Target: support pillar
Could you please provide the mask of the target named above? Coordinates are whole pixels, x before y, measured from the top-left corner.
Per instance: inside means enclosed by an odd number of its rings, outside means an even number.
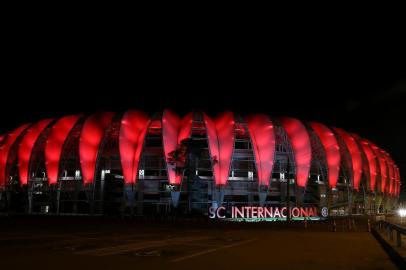
[[[32,188],[29,183],[27,187],[28,203],[28,214],[32,214],[33,202],[33,195]]]
[[[134,214],[135,200],[135,189],[134,184],[128,184],[130,185],[125,185],[124,192],[125,193],[124,196],[125,203],[123,204],[124,208],[127,206],[129,207],[131,216],[135,215]]]
[[[214,198],[212,207],[218,207],[222,206],[224,199],[225,190],[224,187],[216,187],[215,191],[214,192]]]
[[[259,204],[260,206],[264,206],[266,202],[266,200],[268,193],[268,187],[266,186],[259,186],[258,196],[259,198]]]
[[[94,184],[87,184],[85,187],[86,196],[88,200],[89,206],[89,214],[94,214]]]
[[[136,195],[136,202],[137,200],[136,207],[136,214],[140,216],[143,215],[143,188],[144,184],[142,179],[139,179],[135,189]]]
[[[172,190],[171,193],[172,206],[175,208],[177,208],[179,201],[180,195],[180,191]]]
[[[304,196],[305,188],[303,187],[296,186],[296,201],[297,207],[301,207],[303,205],[304,201]]]

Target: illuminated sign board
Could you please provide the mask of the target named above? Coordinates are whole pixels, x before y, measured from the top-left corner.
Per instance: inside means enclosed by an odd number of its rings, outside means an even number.
[[[292,220],[319,220],[328,217],[328,209],[325,207],[321,209],[320,214],[317,207],[291,207],[288,214],[288,207],[271,207],[249,206],[232,206],[230,210],[223,206],[220,207],[209,207],[209,218],[213,219],[217,218],[220,219],[224,219],[232,221],[269,221],[286,220],[289,213]]]

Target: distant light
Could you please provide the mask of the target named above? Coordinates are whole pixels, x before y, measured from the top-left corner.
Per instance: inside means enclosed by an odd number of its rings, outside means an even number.
[[[397,211],[399,216],[402,217],[406,217],[406,209],[404,208],[400,208],[402,209],[398,209],[398,211]]]

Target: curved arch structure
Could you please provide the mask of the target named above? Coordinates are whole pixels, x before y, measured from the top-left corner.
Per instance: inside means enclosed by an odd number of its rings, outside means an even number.
[[[305,187],[308,179],[311,161],[312,156],[310,140],[308,133],[305,126],[298,120],[293,118],[289,118],[285,117],[280,119],[283,127],[288,136],[292,146],[295,158],[296,176],[297,185],[300,187]]]
[[[362,139],[357,136],[353,135],[361,146],[361,148],[365,155],[367,159],[369,172],[370,179],[369,184],[369,190],[373,192],[374,190],[375,192],[376,182],[377,172],[376,161],[375,159],[376,157],[374,153],[370,147],[368,142],[367,141]]]
[[[176,114],[169,110],[164,110],[162,117],[162,132],[163,144],[165,159],[167,163],[166,168],[167,166],[168,179],[171,184],[177,184],[176,169],[176,162],[168,162],[169,157],[172,152],[176,150],[177,146],[178,139],[177,139],[180,126],[180,118]]]
[[[386,161],[379,148],[375,145],[371,143],[370,142],[371,147],[374,152],[375,156],[377,157],[380,169],[381,181],[380,191],[383,193],[385,193],[387,179],[388,177],[387,172],[387,168]]]
[[[178,153],[175,160],[168,161],[172,158],[171,155],[176,151],[182,152],[181,146],[181,142],[186,138],[190,137],[191,131],[193,114],[191,112],[182,119],[170,110],[164,110],[162,117],[162,131],[164,151],[165,156],[167,163],[167,170],[170,184],[175,185],[179,185],[181,182],[182,175],[176,170],[177,166],[185,162],[185,153]]]
[[[110,112],[101,113],[95,114],[87,118],[83,126],[80,137],[79,148],[79,153],[84,185],[93,183],[94,179],[96,165],[96,161],[99,149],[100,144],[104,134],[110,123],[114,114]]]
[[[395,162],[393,162],[393,159],[388,155],[390,162],[390,166],[392,173],[391,181],[389,189],[389,192],[392,196],[395,195],[396,176]]]
[[[126,184],[135,184],[137,179],[138,171],[138,166],[140,159],[143,145],[149,122],[149,117],[144,113],[136,110],[126,111],[121,120],[119,138],[119,147],[121,164],[123,172],[124,180]]]
[[[398,167],[397,169],[398,183],[398,187],[397,194],[395,195],[399,196],[400,194],[401,184],[401,180],[400,171]]]
[[[19,136],[23,133],[23,131],[27,129],[29,125],[27,124],[22,126],[21,126],[6,135],[2,144],[0,147],[0,187],[4,187],[8,178],[6,174],[7,174],[6,169],[9,156],[9,153],[11,148],[16,141]]]
[[[205,114],[203,114],[205,125],[207,130],[207,134],[209,146],[212,162],[213,171],[215,182],[217,186],[224,186],[227,184],[231,160],[234,144],[235,137],[234,130],[234,114],[231,112],[225,112],[218,116],[213,120]]]
[[[343,130],[339,128],[333,128],[333,129],[336,133],[344,142],[350,154],[352,163],[353,179],[353,188],[357,190],[358,191],[360,186],[360,182],[362,171],[362,159],[360,149],[355,140],[355,139],[346,132]]]
[[[45,119],[33,125],[28,129],[21,142],[19,146],[18,153],[18,167],[19,172],[20,184],[23,185],[27,184],[28,180],[28,174],[31,155],[35,144],[38,138],[45,128],[50,124],[53,119]]]
[[[395,180],[394,195],[396,195],[397,197],[399,190],[399,181],[400,183],[399,173],[397,165],[396,164],[394,169],[395,173]]]
[[[387,193],[391,195],[393,194],[393,188],[394,176],[393,163],[391,159],[387,153],[385,153],[385,157],[387,162],[389,174],[389,182],[387,184]]]
[[[387,175],[385,183],[385,188],[384,192],[385,194],[389,194],[389,190],[390,186],[392,172],[390,166],[390,162],[386,152],[384,150],[380,149],[381,157],[384,159],[386,167],[386,175]]]
[[[400,194],[401,182],[399,168],[389,154],[370,141],[338,128],[334,128],[315,122],[305,122],[292,118],[279,118],[273,122],[268,115],[256,114],[244,118],[232,112],[225,112],[212,119],[205,113],[193,112],[181,117],[168,110],[150,116],[140,111],[131,110],[115,116],[112,112],[98,113],[90,116],[72,115],[53,120],[48,119],[29,125],[24,125],[0,137],[0,211],[4,210],[9,198],[16,192],[23,197],[21,208],[30,212],[40,211],[45,196],[49,199],[50,213],[102,213],[112,198],[122,201],[126,213],[161,212],[171,201],[174,208],[179,207],[185,213],[207,212],[207,208],[239,204],[267,206],[284,205],[286,157],[292,155],[291,170],[295,172],[296,187],[290,194],[297,203],[318,208],[344,209],[350,214],[374,213],[393,210]],[[45,195],[32,197],[31,189],[19,186],[28,184]],[[185,169],[189,177],[187,183],[181,183]],[[78,204],[78,191],[84,199]],[[54,196],[59,191],[63,192],[63,197]],[[322,194],[333,194],[325,199]],[[49,188],[49,184],[61,184]],[[376,204],[370,203],[376,196]]]
[[[401,177],[399,168],[397,168],[398,176],[398,191],[397,196],[401,195],[400,194],[401,184]]]
[[[70,115],[62,118],[57,121],[53,126],[47,139],[45,149],[45,155],[47,175],[49,184],[56,184],[58,179],[59,171],[59,164],[61,156],[63,146],[71,130],[77,122],[80,119],[81,115]]]
[[[394,195],[395,191],[395,183],[396,179],[395,168],[395,164],[391,157],[387,154],[389,160],[390,174],[389,195]]]
[[[329,184],[331,188],[336,188],[338,178],[340,169],[340,165],[341,159],[339,147],[338,143],[332,131],[328,128],[322,124],[315,122],[311,122],[310,125],[317,135],[323,147],[326,157],[328,168],[328,176]]]
[[[193,113],[190,113],[185,116],[181,119],[178,135],[178,144],[181,144],[183,140],[184,140],[188,138],[191,136],[193,119]]]
[[[275,148],[275,134],[273,124],[269,117],[265,115],[259,114],[249,116],[245,119],[247,124],[248,129],[253,146],[255,157],[257,169],[258,177],[259,184],[265,186],[269,186],[269,183],[273,167],[274,162]]]

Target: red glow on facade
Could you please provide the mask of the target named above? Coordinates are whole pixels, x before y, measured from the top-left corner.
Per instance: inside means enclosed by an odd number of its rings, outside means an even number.
[[[169,153],[176,150],[177,144],[178,138],[177,140],[179,130],[180,122],[180,118],[176,114],[169,110],[164,110],[162,117],[162,131],[163,145],[166,162],[169,157]],[[167,162],[167,167],[168,179],[170,184],[178,184],[176,174],[176,168],[175,164],[170,164],[172,163]]]
[[[397,168],[398,182],[398,193],[395,195],[399,196],[400,195],[401,183],[401,179],[400,172],[399,168]]]
[[[45,155],[47,175],[49,184],[56,184],[57,182],[59,171],[59,164],[63,146],[71,130],[80,118],[80,115],[69,115],[71,116],[66,116],[58,120],[53,126],[47,139],[45,149]]]
[[[32,151],[36,142],[38,138],[42,132],[50,123],[53,119],[45,119],[33,125],[28,129],[21,142],[19,146],[18,153],[18,168],[19,172],[20,184],[23,185],[27,184],[28,180],[29,167]]]
[[[380,169],[381,181],[380,191],[383,193],[387,192],[386,191],[386,183],[388,178],[387,167],[386,161],[380,149],[375,145],[371,143],[370,142],[371,147],[375,154],[378,160]]]
[[[301,187],[305,187],[308,179],[311,161],[312,156],[311,149],[310,139],[307,131],[305,126],[298,120],[293,118],[281,118],[281,123],[290,140],[293,150],[295,159],[296,177],[297,185]]]
[[[395,185],[396,179],[395,168],[395,164],[391,157],[387,153],[389,160],[391,175],[391,177],[389,189],[389,194],[391,195],[395,195]]]
[[[44,174],[44,165],[49,185],[55,185],[62,176],[62,172],[72,180],[83,180],[83,184],[91,184],[101,179],[110,169],[117,179],[123,179],[126,185],[133,185],[137,183],[139,173],[144,174],[147,185],[155,178],[164,179],[169,182],[173,206],[177,206],[180,192],[187,192],[181,185],[185,166],[190,160],[195,161],[199,148],[202,152],[195,174],[216,184],[212,199],[219,204],[237,194],[230,194],[228,190],[240,185],[236,180],[253,181],[258,189],[259,204],[265,204],[268,195],[263,187],[269,187],[271,180],[285,182],[286,174],[276,174],[272,177],[273,167],[286,165],[286,153],[290,156],[291,172],[295,171],[295,182],[298,187],[307,187],[311,167],[322,172],[318,177],[320,183],[329,183],[326,191],[331,190],[340,192],[348,186],[337,183],[339,178],[346,177],[345,184],[350,183],[348,188],[360,191],[360,187],[373,192],[381,192],[388,196],[399,196],[401,185],[399,169],[389,154],[371,142],[338,128],[332,128],[316,122],[305,123],[293,118],[282,118],[272,121],[268,115],[257,114],[242,118],[232,112],[225,112],[212,119],[204,113],[191,112],[182,118],[169,110],[149,116],[141,111],[131,110],[115,117],[111,112],[100,113],[85,117],[81,115],[70,115],[55,120],[49,119],[20,127],[11,132],[0,135],[0,189],[19,180],[22,185],[29,183],[34,175]],[[383,204],[375,204],[384,208],[396,200],[389,200]],[[148,147],[144,147],[148,135]],[[141,168],[141,157],[145,157]],[[230,175],[233,181],[228,183]]]
[[[232,112],[225,112],[220,115],[213,120],[205,114],[203,114],[206,127],[209,146],[211,156],[213,161],[212,162],[213,171],[215,182],[217,186],[223,186],[227,184],[229,172],[235,137],[234,130],[234,116]]]
[[[396,179],[396,175],[395,162],[394,164],[393,160],[391,160],[391,166],[393,173],[393,178],[391,182],[391,195],[395,195],[395,191]]]
[[[193,118],[192,112],[187,115],[181,120],[176,114],[169,110],[164,110],[162,118],[162,128],[163,142],[165,157],[167,161],[171,153],[172,153],[179,148],[182,141],[187,138],[190,137]],[[167,169],[169,181],[170,184],[179,185],[182,179],[182,175],[176,171],[177,162],[181,161],[177,160],[173,162],[167,162]],[[182,156],[177,158],[183,158]]]
[[[362,159],[360,149],[354,138],[348,134],[348,133],[343,130],[339,128],[333,128],[333,129],[337,134],[344,142],[350,154],[351,158],[352,165],[353,179],[353,188],[359,191],[360,182],[362,171]]]
[[[120,130],[119,137],[119,146],[120,156],[124,180],[126,184],[135,184],[137,179],[138,171],[138,167],[141,155],[143,145],[148,126],[149,120],[148,116],[144,113],[136,110],[126,111],[121,120]]]
[[[190,113],[185,116],[182,119],[180,123],[179,131],[178,136],[178,144],[181,144],[183,140],[184,140],[190,137],[191,136],[192,128],[193,117],[193,113]]]
[[[394,166],[395,178],[395,186],[394,195],[396,195],[397,196],[399,192],[399,186],[400,180],[399,171],[397,165]]]
[[[392,195],[393,191],[394,173],[393,167],[393,163],[391,159],[388,154],[384,152],[385,157],[388,168],[389,174],[389,182],[387,184],[387,193],[391,195]]]
[[[79,148],[79,153],[84,185],[85,184],[93,183],[95,173],[96,161],[99,149],[100,143],[104,135],[105,131],[111,123],[112,118],[114,114],[110,112],[101,113],[95,114],[87,118],[83,126],[80,137]]]
[[[326,157],[328,169],[328,176],[329,184],[332,189],[336,187],[340,169],[340,165],[341,159],[338,143],[333,133],[330,129],[323,125],[319,123],[315,122],[311,122],[310,125],[315,132],[319,139],[323,147]]]
[[[253,115],[246,118],[246,121],[248,129],[253,146],[255,156],[258,178],[260,185],[268,186],[272,171],[274,162],[275,146],[275,139],[274,128],[272,123],[268,116],[259,114]]]
[[[361,146],[361,148],[367,159],[368,166],[370,179],[369,184],[369,190],[373,192],[375,191],[376,185],[377,170],[376,161],[376,157],[374,153],[370,147],[368,142],[367,141],[362,139],[358,136],[354,134],[353,136],[358,142]]]
[[[6,173],[8,173],[6,171],[9,155],[10,150],[13,145],[22,132],[29,126],[28,124],[19,127],[5,136],[0,147],[0,187],[1,187],[5,186],[7,177]]]

